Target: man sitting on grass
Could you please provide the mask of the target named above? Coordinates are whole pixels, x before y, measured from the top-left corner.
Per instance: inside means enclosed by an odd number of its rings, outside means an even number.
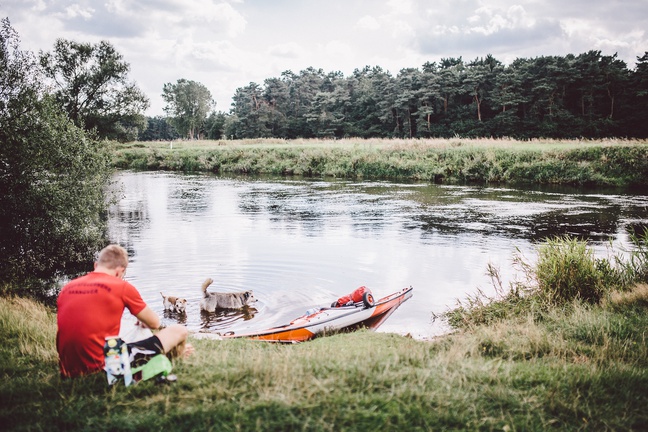
[[[104,349],[105,337],[119,335],[122,316],[125,306],[144,325],[151,329],[158,329],[161,323],[160,318],[143,300],[135,287],[123,279],[128,265],[128,255],[126,250],[118,245],[109,245],[101,251],[95,264],[94,271],[73,280],[64,286],[57,300],[58,309],[57,320],[58,329],[56,343],[59,356],[61,377],[75,377],[102,371],[104,367]],[[150,357],[160,354],[166,354],[175,348],[180,354],[189,355],[194,348],[186,342],[188,331],[185,326],[174,324],[161,330],[151,337],[128,344],[129,351],[132,363],[134,351]],[[138,364],[143,359],[137,358]]]

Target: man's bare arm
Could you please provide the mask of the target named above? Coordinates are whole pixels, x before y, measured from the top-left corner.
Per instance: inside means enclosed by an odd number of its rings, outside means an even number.
[[[161,323],[159,316],[149,307],[147,305],[141,312],[136,315],[137,319],[146,326],[151,329],[157,329],[160,327]]]

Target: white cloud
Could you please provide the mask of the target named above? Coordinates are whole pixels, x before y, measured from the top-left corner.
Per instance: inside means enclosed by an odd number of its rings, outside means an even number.
[[[387,0],[387,4],[392,14],[403,15],[407,15],[413,13],[414,7],[412,0]]]
[[[304,50],[299,44],[294,42],[289,43],[274,45],[269,47],[267,52],[272,56],[282,57],[287,58],[298,58],[304,55]]]
[[[35,4],[29,8],[31,9],[31,10],[35,12],[41,12],[45,10],[46,6],[46,4],[44,0],[37,0],[33,2]]]
[[[80,17],[86,20],[92,18],[95,11],[95,9],[88,7],[83,7],[77,4],[73,4],[65,8],[65,15],[64,13],[65,18],[75,18]]]
[[[215,3],[210,0],[193,0],[193,4],[189,4],[188,12],[183,21],[183,25],[193,26],[202,23],[207,23],[211,25],[224,27],[226,35],[232,38],[242,34],[245,30],[247,22],[241,14],[228,3]]]
[[[378,30],[381,26],[377,19],[372,16],[366,15],[358,20],[355,27],[359,29],[366,30]]]
[[[348,43],[338,40],[334,40],[327,43],[324,49],[328,56],[339,58],[340,57],[350,58],[354,55],[354,51]]]

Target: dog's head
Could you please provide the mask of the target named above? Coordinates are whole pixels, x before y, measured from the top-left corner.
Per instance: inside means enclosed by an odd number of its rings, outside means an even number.
[[[248,305],[252,303],[254,303],[258,300],[254,297],[252,289],[247,291],[244,291],[243,294],[244,304],[246,304]]]
[[[183,298],[177,298],[175,304],[175,310],[178,312],[185,312],[186,310],[186,308],[187,300]]]

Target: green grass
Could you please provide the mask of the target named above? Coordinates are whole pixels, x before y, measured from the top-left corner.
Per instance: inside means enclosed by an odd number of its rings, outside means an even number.
[[[205,172],[341,177],[346,178],[403,179],[453,183],[475,182],[505,183],[567,184],[601,186],[648,186],[648,142],[622,140],[570,141],[537,140],[525,142],[510,140],[478,139],[424,140],[345,139],[341,140],[291,140],[199,141],[143,142],[112,145],[113,165],[121,169],[192,171]]]
[[[54,343],[55,315],[44,307],[24,299],[0,299],[2,347],[0,351],[2,379],[0,417],[4,430],[278,430],[336,431],[341,430],[640,430],[647,425],[648,354],[646,341],[648,289],[641,292],[612,301],[603,306],[580,306],[567,311],[555,310],[542,321],[506,322],[451,334],[432,341],[417,341],[401,336],[363,331],[323,338],[297,345],[281,345],[243,340],[193,340],[196,350],[195,356],[174,363],[179,382],[165,386],[146,381],[131,387],[107,387],[102,374],[64,382],[58,376]]]
[[[191,358],[175,361],[176,383],[160,385],[148,380],[127,388],[121,385],[108,388],[103,373],[68,381],[59,378],[55,346],[56,316],[52,310],[32,300],[13,297],[0,298],[0,422],[5,430],[203,430],[238,431],[493,430],[524,431],[565,430],[645,430],[648,426],[648,282],[646,278],[648,231],[633,237],[634,246],[629,255],[614,257],[605,265],[593,256],[584,242],[567,238],[551,239],[539,245],[538,261],[533,266],[518,256],[515,260],[524,277],[505,291],[495,269],[488,268],[500,297],[494,300],[477,293],[445,315],[456,331],[426,342],[392,334],[374,333],[364,330],[348,334],[336,334],[293,346],[246,340],[220,340],[191,339],[197,350]],[[596,298],[588,296],[594,283]]]

